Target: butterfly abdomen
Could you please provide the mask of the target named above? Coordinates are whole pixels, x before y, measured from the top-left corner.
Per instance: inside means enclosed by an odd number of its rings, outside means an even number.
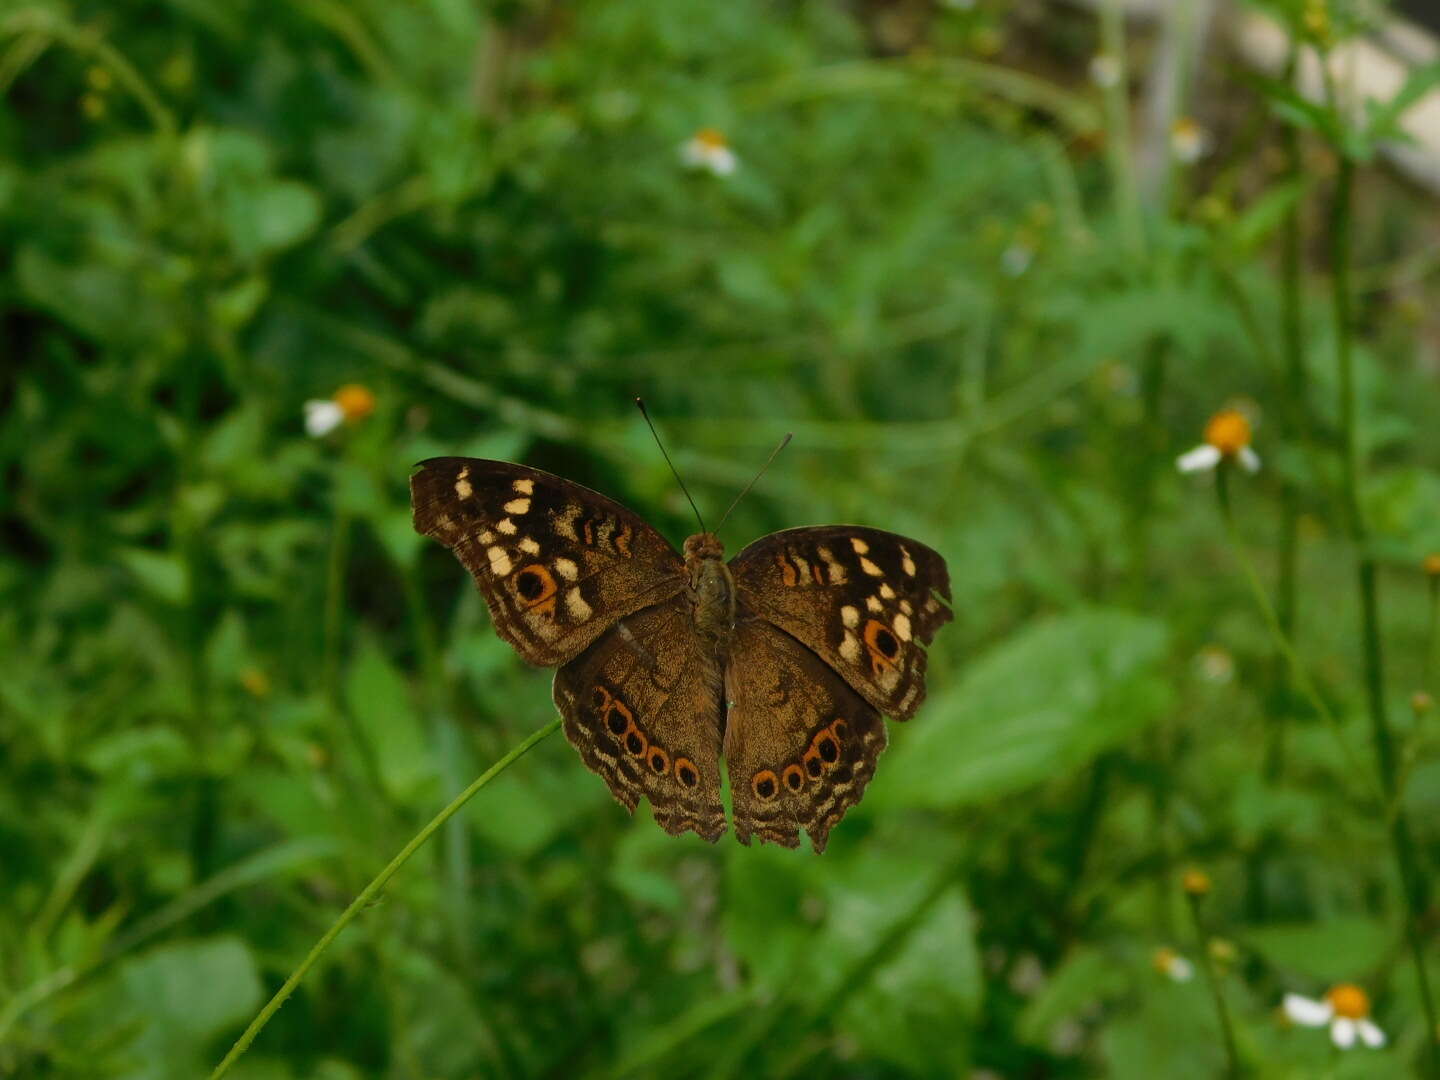
[[[735,621],[735,585],[731,574],[723,559],[723,546],[713,534],[701,533],[687,538],[684,548],[695,603],[694,616],[697,628],[703,637],[714,643],[718,654],[723,654],[728,648]]]

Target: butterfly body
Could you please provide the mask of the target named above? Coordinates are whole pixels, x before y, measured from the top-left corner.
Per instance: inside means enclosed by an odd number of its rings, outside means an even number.
[[[862,795],[886,741],[882,712],[900,721],[914,714],[924,696],[925,645],[951,616],[945,561],[917,541],[858,525],[790,529],[761,538],[727,562],[719,538],[704,532],[689,536],[679,554],[646,522],[603,495],[548,473],[511,463],[440,457],[422,463],[411,479],[415,528],[449,546],[475,577],[500,635],[531,663],[558,667],[552,692],[569,740],[628,810],[647,797],[659,824],[674,835],[691,829],[713,842],[727,827],[718,778],[722,754],[729,774],[736,834],[796,847],[802,828],[822,851],[831,828]]]
[[[698,632],[715,646],[722,655],[727,650],[733,633],[736,609],[734,579],[724,561],[724,546],[712,533],[698,533],[687,538],[683,548],[693,596],[695,624]]]

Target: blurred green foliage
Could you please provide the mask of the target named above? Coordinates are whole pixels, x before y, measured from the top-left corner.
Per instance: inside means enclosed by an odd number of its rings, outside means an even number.
[[[680,540],[689,514],[629,399],[644,393],[704,508],[720,509],[785,429],[797,438],[726,530],[731,548],[779,526],[852,520],[922,537],[950,559],[957,619],[932,649],[929,705],[893,739],[866,800],[837,828],[826,856],[673,839],[622,812],[561,739],[551,739],[484,791],[341,937],[231,1075],[249,1078],[544,1076],[1214,1076],[1224,1061],[1205,984],[1157,974],[1157,947],[1202,956],[1175,878],[1191,862],[1215,878],[1203,915],[1236,954],[1217,971],[1244,1057],[1263,1076],[1408,1076],[1426,1040],[1363,713],[1352,552],[1341,531],[1337,394],[1321,229],[1308,236],[1303,401],[1284,372],[1278,238],[1298,206],[1315,218],[1328,185],[1323,125],[1276,89],[1195,168],[1173,165],[1160,203],[1133,200],[1111,98],[1083,77],[1099,31],[1077,12],[1043,26],[1003,4],[596,2],[11,0],[0,9],[0,553],[0,1072],[22,1076],[167,1078],[203,1075],[351,897],[449,796],[550,715],[548,682],[499,643],[459,566],[409,529],[408,465],[439,452],[528,461],[614,494]],[[1375,173],[1362,176],[1358,366],[1370,549],[1380,561],[1391,714],[1403,743],[1404,798],[1428,869],[1440,844],[1435,717],[1405,711],[1412,690],[1435,690],[1435,599],[1418,566],[1440,543],[1434,285],[1407,260],[1434,207]],[[1214,409],[1237,401],[1256,418],[1262,473],[1230,478],[1240,532],[1268,587],[1291,566],[1295,638],[1338,728],[1295,691],[1225,539],[1209,479],[1173,470]],[[1325,1035],[1276,1022],[1282,991],[1318,994],[1336,980],[1366,987],[1392,1048],[1334,1056]],[[369,388],[378,408],[320,439],[306,436],[301,408],[344,384]],[[725,132],[740,164],[730,177],[684,168],[677,148],[704,126]],[[1287,122],[1302,125],[1314,166],[1288,176],[1274,160]]]

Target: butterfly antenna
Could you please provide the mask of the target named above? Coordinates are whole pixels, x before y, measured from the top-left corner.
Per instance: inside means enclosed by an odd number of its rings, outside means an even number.
[[[740,501],[755,485],[768,469],[770,465],[778,454],[786,447],[793,437],[793,433],[787,433],[769,456],[764,464],[755,476],[735,498],[725,512],[716,530],[717,534],[731,512]]]
[[[649,415],[643,399],[637,396],[634,400],[650,430],[667,464],[670,468],[687,500],[690,504],[699,524],[702,533],[707,531],[700,512],[668,454]]]

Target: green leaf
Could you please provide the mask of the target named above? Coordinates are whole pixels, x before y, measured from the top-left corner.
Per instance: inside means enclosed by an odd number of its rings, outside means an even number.
[[[1293,987],[1299,991],[1324,989],[1325,984],[1343,981],[1362,982],[1367,974],[1385,968],[1399,931],[1362,916],[1338,916],[1317,922],[1262,927],[1249,930],[1242,935],[1244,941],[1285,974],[1313,979],[1315,985]]]
[[[126,1075],[137,1080],[192,1077],[200,1073],[200,1056],[214,1036],[246,1021],[260,1004],[262,989],[255,961],[247,944],[235,937],[221,937],[164,945],[126,962],[119,972],[115,1006],[141,1025],[130,1049],[142,1066]]]
[[[366,738],[383,782],[393,797],[402,800],[413,797],[421,786],[435,777],[435,766],[406,682],[369,635],[363,639],[345,677],[345,692],[348,705],[362,734]]]
[[[1398,92],[1387,103],[1367,102],[1369,121],[1368,137],[1373,141],[1396,140],[1411,141],[1412,137],[1399,125],[1405,113],[1430,93],[1435,87],[1440,86],[1440,59],[1412,69]]]
[[[1032,625],[972,663],[963,679],[928,703],[919,722],[907,727],[879,770],[868,798],[879,806],[949,808],[990,800],[1074,771],[1105,749],[1121,742],[1162,712],[1168,699],[1167,687],[1154,670],[1167,644],[1164,625],[1156,619],[1116,610],[1094,609],[1052,618]]]
[[[1227,231],[1229,241],[1237,254],[1247,255],[1252,253],[1272,235],[1292,212],[1311,185],[1309,177],[1299,177],[1291,181],[1277,184],[1265,192],[1231,223]]]
[[[117,556],[144,589],[162,601],[179,606],[185,604],[189,597],[189,583],[184,561],[178,554],[138,548],[118,549]]]

